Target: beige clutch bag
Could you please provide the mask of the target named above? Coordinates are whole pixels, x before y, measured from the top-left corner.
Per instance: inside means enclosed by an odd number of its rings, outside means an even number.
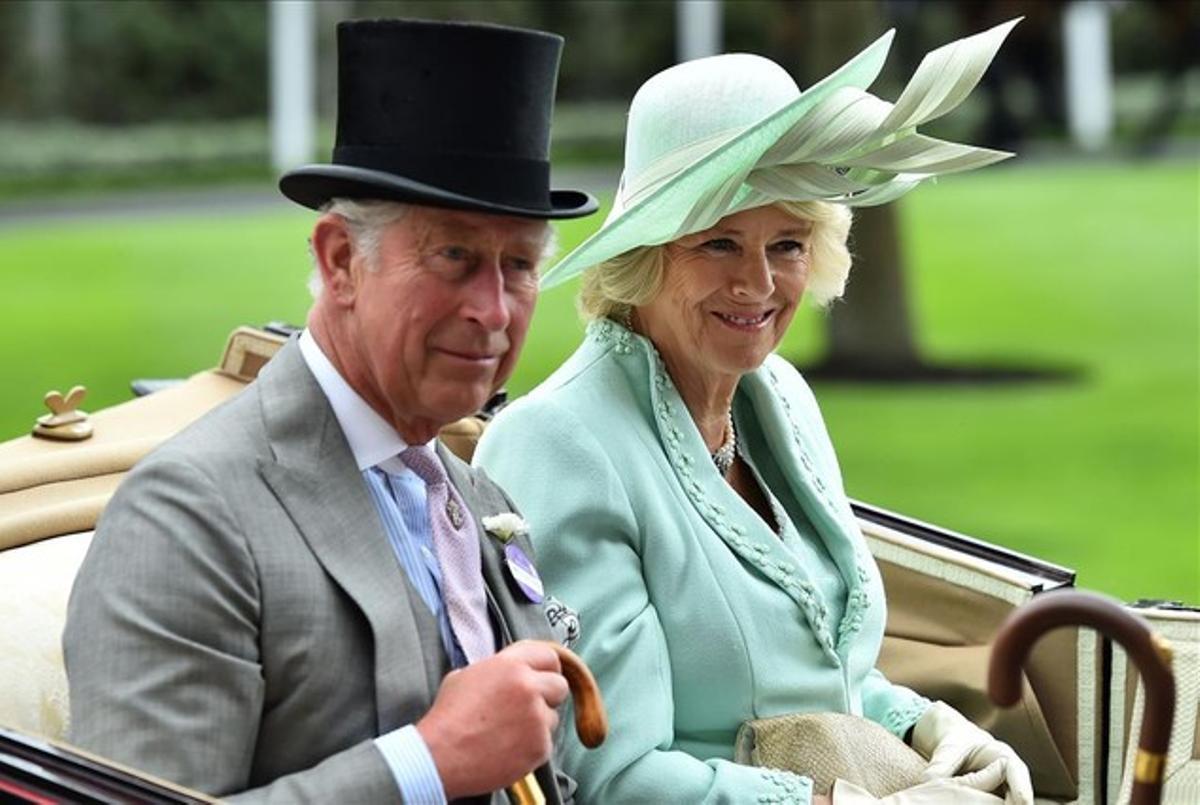
[[[742,764],[780,769],[811,777],[816,794],[828,794],[837,779],[843,779],[864,788],[876,797],[883,797],[918,784],[926,762],[922,756],[878,724],[859,717],[836,713],[792,714],[744,722],[736,735],[734,760]]]

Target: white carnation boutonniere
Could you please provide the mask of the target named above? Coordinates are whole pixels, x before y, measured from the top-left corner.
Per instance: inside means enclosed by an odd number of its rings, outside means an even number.
[[[528,535],[529,531],[528,523],[520,516],[512,512],[505,512],[483,517],[481,522],[488,534],[505,544],[511,542],[515,537]]]

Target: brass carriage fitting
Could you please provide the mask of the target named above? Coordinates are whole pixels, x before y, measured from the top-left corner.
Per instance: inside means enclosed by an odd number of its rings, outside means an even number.
[[[65,397],[57,390],[50,391],[43,398],[44,405],[52,412],[38,418],[32,432],[35,437],[61,441],[79,441],[87,439],[93,435],[94,429],[87,413],[78,408],[88,393],[84,386],[78,385],[72,388]]]

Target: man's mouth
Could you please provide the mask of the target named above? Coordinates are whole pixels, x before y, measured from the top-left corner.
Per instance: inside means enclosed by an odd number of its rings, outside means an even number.
[[[755,331],[760,329],[772,318],[776,311],[775,309],[769,309],[758,314],[749,316],[745,315],[737,315],[721,312],[714,312],[713,315],[726,325],[734,329],[742,331]]]
[[[490,361],[497,361],[501,358],[501,353],[484,352],[469,350],[462,350],[446,348],[436,348],[444,354],[453,358],[460,360],[478,363],[486,363]]]

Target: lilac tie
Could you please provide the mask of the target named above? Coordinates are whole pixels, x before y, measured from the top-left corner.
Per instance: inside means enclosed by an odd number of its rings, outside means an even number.
[[[427,508],[436,553],[442,576],[442,594],[454,634],[469,664],[495,653],[494,637],[488,617],[488,607],[483,583],[479,542],[472,516],[449,481],[442,463],[429,444],[409,447],[400,454],[401,461],[422,479],[427,487]]]

